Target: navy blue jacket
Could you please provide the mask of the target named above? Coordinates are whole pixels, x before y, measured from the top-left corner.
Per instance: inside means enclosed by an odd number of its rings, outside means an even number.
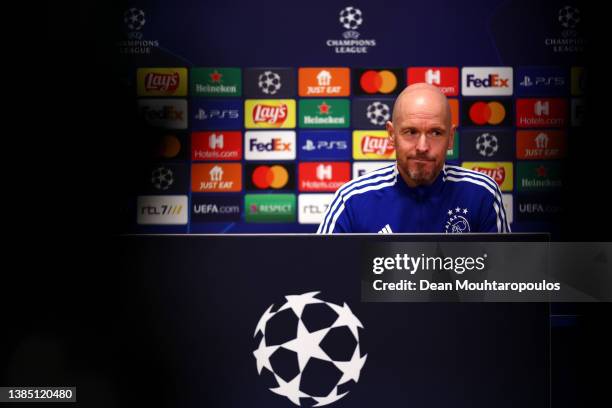
[[[388,166],[363,175],[345,184],[337,190],[320,226],[317,233],[321,234],[338,233],[431,233],[510,232],[502,200],[502,194],[496,182],[487,175],[457,166],[445,165],[439,175],[431,185],[414,187],[408,186],[400,175],[395,164]]]

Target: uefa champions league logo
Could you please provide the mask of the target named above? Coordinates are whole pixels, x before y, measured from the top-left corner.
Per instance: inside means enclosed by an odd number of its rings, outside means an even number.
[[[134,31],[138,31],[142,29],[146,22],[145,14],[143,10],[132,7],[124,12],[124,22],[129,30]]]
[[[494,155],[498,151],[499,147],[499,143],[498,138],[494,134],[488,133],[483,133],[477,137],[476,142],[476,149],[479,154],[484,157],[490,157]]]
[[[347,6],[340,10],[337,16],[340,26],[346,30],[342,34],[342,39],[330,39],[326,40],[327,47],[333,49],[336,54],[363,54],[367,53],[369,49],[377,45],[376,39],[372,38],[362,39],[360,32],[356,30],[361,27],[364,22],[364,15],[360,9],[352,6]]]
[[[254,334],[257,346],[253,352],[258,373],[261,377],[266,376],[273,385],[269,391],[287,398],[294,404],[300,406],[308,401],[308,406],[322,406],[330,404],[346,396],[358,380],[368,354],[362,355],[359,329],[364,329],[362,324],[345,302],[342,306],[322,300],[316,297],[321,292],[311,292],[298,295],[285,296],[286,303],[275,309],[273,304],[264,312],[256,326]]]
[[[143,55],[150,54],[154,48],[159,47],[159,41],[155,39],[144,39],[143,29],[147,22],[145,10],[134,7],[126,9],[123,13],[122,20],[125,31],[126,38],[118,41],[117,44],[119,53],[125,55]]]
[[[386,122],[390,120],[391,116],[391,110],[388,105],[380,101],[376,101],[368,105],[366,115],[371,124],[379,126],[385,126]]]
[[[158,190],[164,191],[169,189],[174,183],[174,175],[171,169],[162,166],[153,170],[151,176],[151,182],[154,187]]]
[[[268,70],[259,75],[258,80],[258,86],[260,90],[264,93],[269,95],[273,95],[277,93],[281,88],[282,84],[280,75],[278,73]]]
[[[574,7],[570,6],[565,6],[559,10],[558,17],[559,22],[564,28],[569,29],[573,29],[577,26],[580,21],[580,10]]]
[[[340,11],[339,20],[343,27],[348,30],[356,30],[363,22],[363,16],[361,10],[353,7],[349,6]]]
[[[585,25],[582,21],[580,9],[570,5],[566,5],[558,10],[555,16],[560,31],[544,38],[544,42],[545,46],[555,53],[569,53],[574,54],[583,52],[585,40],[579,31],[580,25]]]

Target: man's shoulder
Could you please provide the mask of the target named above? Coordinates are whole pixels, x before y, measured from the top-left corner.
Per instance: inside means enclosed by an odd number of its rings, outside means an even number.
[[[344,184],[337,190],[336,195],[346,203],[350,201],[352,202],[370,198],[386,190],[396,183],[397,171],[394,163],[370,172],[356,178]]]
[[[498,197],[501,193],[497,183],[493,178],[483,173],[457,166],[446,164],[443,170],[445,179],[449,184],[453,188],[460,192],[464,192],[470,194],[475,194],[490,197]]]

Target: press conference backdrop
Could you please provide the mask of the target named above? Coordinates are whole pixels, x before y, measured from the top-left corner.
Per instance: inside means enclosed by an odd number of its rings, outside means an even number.
[[[554,232],[563,213],[564,160],[571,152],[571,142],[581,130],[585,113],[584,18],[580,5],[561,1],[474,1],[465,4],[451,1],[409,2],[356,2],[312,1],[296,3],[234,1],[219,5],[186,1],[133,3],[116,15],[122,34],[114,45],[123,65],[120,74],[130,98],[136,128],[125,136],[137,141],[132,171],[122,191],[123,230],[130,232],[214,233],[269,232],[314,232],[336,189],[350,179],[393,162],[396,153],[387,141],[384,123],[391,117],[394,98],[408,84],[424,81],[439,87],[450,100],[453,124],[458,125],[453,148],[447,152],[447,162],[488,174],[499,184],[512,230]]]

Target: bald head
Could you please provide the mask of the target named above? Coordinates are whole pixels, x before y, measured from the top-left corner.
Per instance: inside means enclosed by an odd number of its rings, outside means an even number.
[[[426,83],[415,83],[405,88],[398,96],[395,101],[392,121],[397,126],[402,117],[406,114],[411,115],[440,116],[443,120],[449,129],[451,125],[451,113],[450,106],[446,97],[437,87]]]

